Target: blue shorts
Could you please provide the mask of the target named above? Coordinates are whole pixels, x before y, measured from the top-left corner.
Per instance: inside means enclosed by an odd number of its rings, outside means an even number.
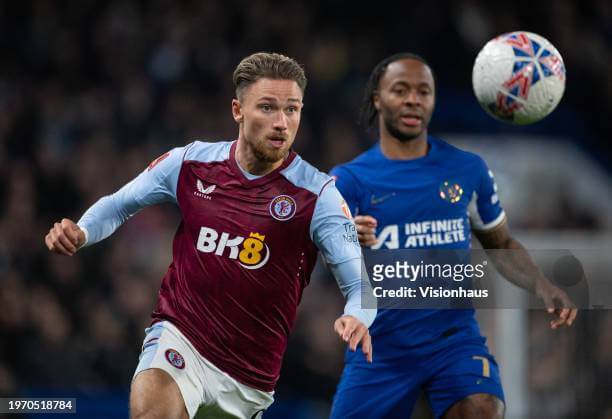
[[[424,392],[436,418],[440,418],[448,409],[461,400],[473,394],[481,393],[492,394],[504,402],[504,397],[497,363],[486,347],[484,338],[475,339],[471,337],[462,338],[458,336],[448,340],[448,345],[436,345],[436,349],[428,353],[421,350],[407,353],[401,361],[385,362],[376,362],[376,343],[373,344],[374,354],[374,362],[370,364],[359,362],[346,364],[333,403],[331,419],[365,418],[370,419],[404,419],[409,417],[421,392]]]

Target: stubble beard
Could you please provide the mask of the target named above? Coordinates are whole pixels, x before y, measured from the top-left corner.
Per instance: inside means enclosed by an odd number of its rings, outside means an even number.
[[[288,151],[283,149],[276,150],[270,149],[265,146],[265,139],[260,139],[262,140],[257,140],[251,143],[251,148],[255,157],[260,161],[268,163],[276,163],[280,161],[284,160],[288,153]]]

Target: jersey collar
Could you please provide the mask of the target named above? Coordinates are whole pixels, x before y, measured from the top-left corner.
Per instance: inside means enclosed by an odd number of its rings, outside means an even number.
[[[288,155],[280,166],[271,172],[263,176],[251,180],[246,177],[238,165],[236,158],[237,139],[232,144],[230,150],[230,156],[229,163],[232,170],[242,184],[250,186],[254,186],[267,183],[281,176],[280,172],[291,164],[297,155],[291,148]]]
[[[427,137],[428,151],[425,156],[413,159],[390,159],[383,154],[380,143],[380,138],[374,147],[379,157],[386,162],[393,164],[394,162],[398,162],[402,164],[410,164],[419,165],[431,161],[438,154],[439,145],[436,139],[430,136]]]

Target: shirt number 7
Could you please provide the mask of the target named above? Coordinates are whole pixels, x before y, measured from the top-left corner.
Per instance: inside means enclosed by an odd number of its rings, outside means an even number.
[[[482,375],[485,377],[489,378],[490,376],[490,364],[488,358],[487,358],[483,356],[473,356],[472,359],[481,361],[483,365],[483,370]]]

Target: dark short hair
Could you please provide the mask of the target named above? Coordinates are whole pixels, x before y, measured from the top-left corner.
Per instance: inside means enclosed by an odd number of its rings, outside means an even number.
[[[275,53],[258,52],[243,59],[234,70],[233,79],[236,97],[239,98],[244,89],[258,80],[262,78],[292,80],[296,82],[303,94],[306,87],[307,81],[303,67],[293,59],[284,55]]]
[[[374,105],[374,95],[378,90],[380,81],[384,75],[388,66],[393,62],[405,59],[412,59],[420,62],[427,66],[431,71],[433,77],[433,72],[428,62],[422,57],[416,54],[404,52],[392,55],[384,59],[375,66],[370,75],[364,93],[360,114],[360,121],[364,126],[368,127],[372,126],[376,119],[378,112]],[[434,85],[435,83],[435,75],[434,77]]]

